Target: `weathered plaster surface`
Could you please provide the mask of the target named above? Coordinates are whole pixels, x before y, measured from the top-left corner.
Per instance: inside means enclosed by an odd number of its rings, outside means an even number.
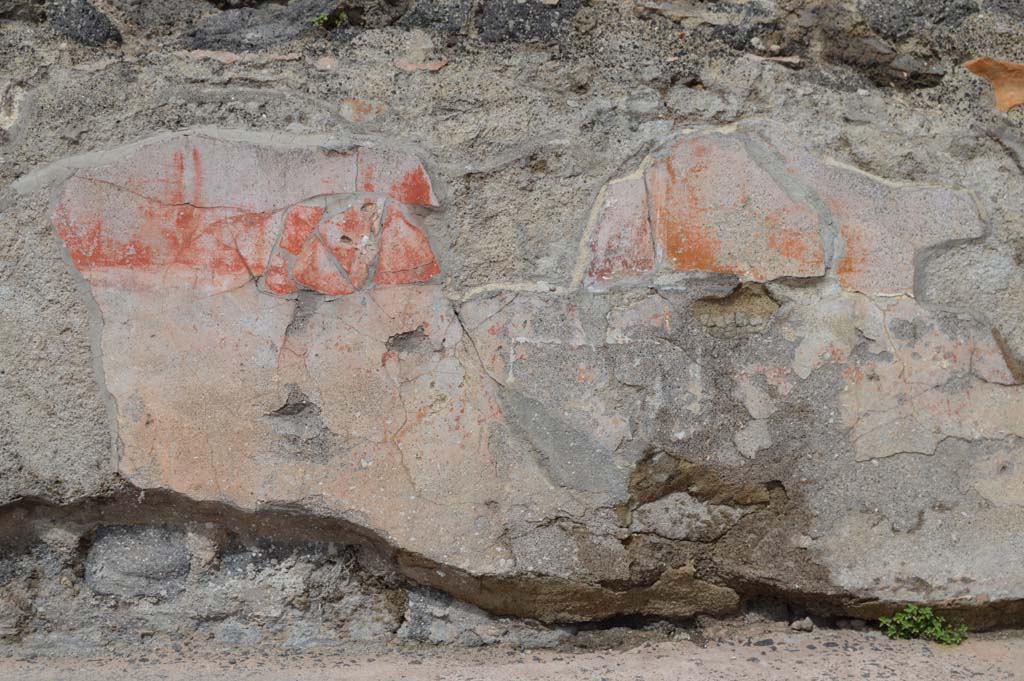
[[[136,487],[161,489],[250,509],[289,506],[346,519],[381,537],[396,549],[481,579],[562,579],[575,602],[555,607],[526,600],[514,612],[560,619],[614,614],[615,600],[596,603],[587,584],[635,580],[639,536],[696,556],[755,516],[774,514],[792,547],[810,527],[761,492],[747,498],[703,492],[699,481],[676,488],[679,470],[648,481],[642,471],[656,451],[676,458],[704,451],[703,460],[740,472],[786,447],[786,427],[828,438],[835,456],[861,463],[898,455],[934,455],[945,441],[1005,442],[1024,437],[1023,394],[991,329],[924,308],[910,296],[919,251],[984,233],[984,224],[971,198],[952,189],[889,183],[819,160],[767,128],[689,133],[601,192],[579,252],[589,259],[581,288],[543,293],[500,286],[483,294],[448,294],[435,279],[443,271],[423,224],[428,212],[444,208],[416,155],[364,144],[340,149],[235,140],[212,131],[159,139],[71,173],[53,213],[54,224],[103,319],[99,351],[107,388],[116,405],[120,473]],[[885,585],[895,572],[887,557],[902,546],[864,555],[853,572],[825,541],[804,548],[838,591],[882,600],[908,596]],[[935,558],[951,546],[930,536],[927,521],[914,541],[930,548],[929,588],[919,598],[974,598],[976,592]],[[701,597],[669,606],[660,580],[628,611],[681,615],[715,605]],[[986,577],[983,588],[1013,599],[1020,576]],[[810,399],[833,413],[825,423],[794,408]],[[856,517],[839,518],[840,536],[859,531]],[[811,493],[801,502],[814,518],[819,500]],[[744,405],[723,424],[723,404]],[[982,552],[957,568],[971,575]],[[992,492],[995,479],[981,477],[976,489]],[[662,489],[637,497],[638,484]]]
[[[1024,418],[1024,177],[1021,109],[997,112],[989,86],[959,64],[969,54],[1024,62],[1024,29],[1010,3],[793,1],[695,4],[609,0],[356,0],[338,27],[313,22],[338,6],[333,0],[243,3],[76,1],[86,22],[47,19],[34,2],[0,1],[0,471],[0,638],[46,642],[66,635],[104,642],[140,627],[236,641],[278,640],[301,646],[332,639],[407,635],[418,640],[561,640],[576,622],[628,615],[734,614],[770,598],[816,613],[877,617],[906,600],[930,603],[977,626],[1020,623],[1024,578],[1014,561],[1024,532],[1019,490]],[[493,614],[560,622],[537,630]]]

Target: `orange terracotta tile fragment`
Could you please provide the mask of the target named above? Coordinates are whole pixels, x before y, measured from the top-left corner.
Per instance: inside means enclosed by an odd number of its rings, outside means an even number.
[[[326,247],[348,275],[350,281],[355,288],[361,288],[369,275],[370,268],[378,253],[377,237],[379,233],[382,202],[375,199],[367,199],[336,216],[329,218],[319,225],[318,231]]]
[[[963,64],[967,69],[989,81],[993,85],[996,105],[999,111],[1005,112],[1014,107],[1024,104],[1024,64],[1020,64],[986,57],[980,57]]]
[[[429,205],[434,205],[434,199],[430,182],[422,165],[418,165],[405,172],[397,182],[392,183],[389,189],[389,194],[397,200],[406,203]]]
[[[380,241],[380,257],[373,281],[378,284],[408,284],[428,281],[440,272],[440,268],[428,239],[422,231],[407,220],[399,208],[392,206],[388,206]]]
[[[306,243],[295,262],[293,272],[294,280],[299,284],[309,289],[329,295],[343,295],[351,293],[355,290],[345,279],[340,272],[337,265],[324,245],[318,238],[313,238]]]

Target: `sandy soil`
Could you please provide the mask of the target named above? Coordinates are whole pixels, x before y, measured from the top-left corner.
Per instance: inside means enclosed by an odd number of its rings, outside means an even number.
[[[358,650],[287,654],[256,649],[153,650],[142,653],[112,652],[84,657],[24,655],[0,659],[0,678],[23,681],[197,680],[242,679],[264,680],[279,679],[376,681],[380,680],[525,681],[585,679],[608,681],[738,681],[761,680],[794,681],[864,679],[919,681],[942,681],[948,679],[1024,679],[1024,636],[976,635],[957,648],[917,642],[892,642],[875,632],[819,631],[804,634],[773,627],[758,626],[734,631],[727,636],[698,643],[691,641],[648,643],[626,650],[602,650],[582,652],[510,650],[506,648],[462,649],[427,647],[366,648]]]

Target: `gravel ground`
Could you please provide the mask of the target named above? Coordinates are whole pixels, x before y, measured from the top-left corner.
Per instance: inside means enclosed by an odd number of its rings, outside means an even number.
[[[244,679],[372,680],[533,681],[553,679],[716,681],[881,679],[915,681],[976,678],[987,680],[1024,678],[1024,635],[976,635],[957,648],[918,642],[894,642],[873,631],[819,630],[813,633],[797,633],[771,626],[747,626],[707,640],[649,643],[634,648],[579,651],[528,651],[494,647],[475,649],[433,648],[365,648],[309,654],[273,654],[256,649],[148,650],[144,653],[109,652],[86,657],[67,658],[43,656],[0,659],[0,678],[27,681],[195,680]]]

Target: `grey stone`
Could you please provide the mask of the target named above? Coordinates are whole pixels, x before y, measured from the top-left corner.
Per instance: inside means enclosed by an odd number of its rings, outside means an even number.
[[[836,621],[837,628],[842,629],[862,630],[866,628],[866,622],[863,620],[855,618],[841,618]]]
[[[984,7],[989,10],[997,10],[1019,19],[1024,19],[1024,5],[1016,0],[987,0]]]
[[[503,644],[526,648],[552,647],[564,641],[573,631],[568,627],[546,627],[540,624],[505,618],[493,617],[476,607],[455,601],[443,593],[429,589],[413,589],[409,594],[404,621],[397,634],[400,639],[437,644],[455,644],[471,647],[495,644]]]
[[[86,581],[95,592],[127,598],[145,596],[149,597],[172,598],[180,594],[184,589],[189,569],[189,558],[185,532],[179,529],[162,527],[113,527],[99,529],[86,559]]]
[[[10,639],[14,639],[19,635],[21,628],[21,624],[27,619],[28,613],[10,598],[4,595],[0,597],[0,641]]]
[[[473,7],[473,0],[414,0],[408,11],[401,17],[398,24],[403,27],[432,29],[451,34],[462,32],[468,26]]]
[[[568,24],[583,4],[583,0],[563,0],[554,4],[540,0],[485,0],[477,24],[482,40],[489,42],[513,41],[517,42],[534,40],[544,42],[555,42],[568,31]]]
[[[47,0],[46,9],[47,20],[55,29],[72,39],[84,45],[98,47],[110,42],[121,43],[121,34],[110,19],[86,0]]]
[[[243,7],[252,7],[260,4],[262,0],[207,0],[213,5],[222,10],[242,8]]]
[[[757,42],[757,37],[777,27],[781,12],[775,0],[743,0],[720,2],[702,2],[698,0],[640,0],[636,5],[636,11],[642,16],[663,16],[687,28],[698,29],[710,29],[709,33],[738,49],[747,49],[752,41]]]
[[[294,39],[312,30],[321,30],[314,24],[314,18],[333,11],[339,6],[335,0],[295,0],[285,6],[268,2],[255,7],[242,7],[225,11],[199,20],[194,27],[183,36],[183,41],[186,46],[199,49],[239,50],[250,50],[273,45]]]
[[[162,34],[178,32],[191,26],[200,18],[216,12],[210,4],[193,0],[162,0],[158,3],[147,0],[112,0],[113,4],[122,11],[129,22],[146,30],[147,33],[158,33]]]
[[[213,628],[213,634],[216,641],[230,645],[254,645],[260,643],[263,633],[259,627],[242,623],[237,621],[230,620],[219,624]]]
[[[956,29],[967,17],[979,11],[978,3],[973,0],[858,0],[857,5],[860,12],[870,26],[881,35],[891,40],[902,40],[926,28],[934,27],[950,30]]]
[[[636,4],[638,12],[643,15],[647,14],[664,16],[670,19],[691,25],[705,24],[719,26],[739,23],[745,19],[770,20],[779,14],[777,3],[772,0],[739,0],[709,3],[698,0],[639,0]]]
[[[814,625],[810,617],[805,617],[799,620],[795,620],[789,624],[791,630],[803,632],[810,632],[814,630]]]
[[[711,542],[721,537],[750,510],[722,505],[708,504],[700,501],[685,492],[678,492],[641,506],[634,512],[631,530],[635,532],[650,532],[669,539],[705,542]]]
[[[40,21],[44,18],[44,10],[45,0],[0,0],[0,19],[7,20]]]

